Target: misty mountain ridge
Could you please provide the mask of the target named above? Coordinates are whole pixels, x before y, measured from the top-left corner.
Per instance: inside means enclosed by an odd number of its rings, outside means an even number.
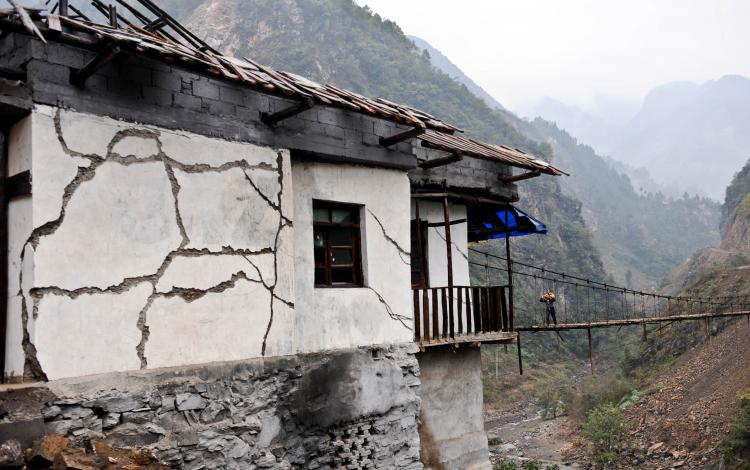
[[[466,86],[470,92],[482,99],[491,109],[505,109],[499,102],[468,76],[457,66],[441,52],[432,46],[426,41],[416,36],[408,35],[407,37],[412,40],[418,49],[427,52],[432,63],[437,69],[445,73],[456,81]]]
[[[647,93],[640,108],[630,121],[623,125],[614,125],[587,111],[550,99],[543,100],[528,111],[558,124],[580,140],[591,144],[596,149],[628,165],[625,169],[632,177],[636,175],[628,167],[635,169],[644,168],[668,195],[684,192],[707,195],[716,200],[722,200],[725,188],[750,155],[750,79],[737,75],[728,75],[700,84],[682,81],[672,82],[656,87]]]

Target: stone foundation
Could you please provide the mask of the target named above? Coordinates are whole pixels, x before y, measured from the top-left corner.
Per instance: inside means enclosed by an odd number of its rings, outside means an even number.
[[[104,437],[112,447],[149,449],[162,461],[178,468],[195,469],[235,468],[381,468],[420,469],[418,419],[420,410],[419,369],[413,345],[368,348],[307,355],[95,376],[51,382],[42,387],[3,392],[0,396],[6,415],[0,422],[0,442],[12,437],[26,441],[24,445],[43,434],[61,434],[72,438],[84,436]]]

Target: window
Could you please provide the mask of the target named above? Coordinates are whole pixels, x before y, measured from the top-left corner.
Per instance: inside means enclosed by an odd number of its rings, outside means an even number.
[[[319,201],[313,201],[314,256],[315,260],[315,287],[363,287],[360,238],[360,206],[356,205],[335,203]]]

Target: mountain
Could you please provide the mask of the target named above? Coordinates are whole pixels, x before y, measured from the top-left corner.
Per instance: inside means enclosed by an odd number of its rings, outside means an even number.
[[[718,229],[720,213],[719,204],[705,198],[689,197],[674,198],[663,196],[658,185],[650,180],[648,173],[601,156],[590,146],[582,144],[554,123],[540,118],[529,121],[520,119],[506,110],[502,110],[503,118],[526,137],[551,145],[556,162],[571,173],[570,177],[563,178],[560,183],[562,191],[581,202],[583,215],[595,241],[607,272],[613,276],[616,282],[644,288],[655,286],[656,282],[700,248],[719,243]],[[585,112],[548,99],[546,109],[551,112],[556,109],[569,121],[570,116],[578,114],[581,123],[589,122],[600,131],[604,123]],[[466,77],[444,56],[433,49],[428,52],[432,65],[453,77]],[[456,78],[463,83],[467,79]]]
[[[431,62],[437,69],[445,73],[456,81],[466,86],[468,90],[476,96],[482,99],[490,108],[497,109],[505,109],[502,105],[480,86],[469,77],[457,66],[438,50],[433,47],[426,41],[415,36],[407,36],[412,40],[419,50],[426,51]]]
[[[620,134],[620,126],[581,108],[569,105],[550,97],[546,97],[532,106],[521,110],[521,114],[530,118],[540,117],[544,119],[555,123],[580,141],[592,146],[600,154],[608,154],[612,149],[612,136]]]
[[[645,98],[642,108],[623,130],[612,151],[614,157],[634,165],[647,167],[656,180],[674,186],[679,186],[688,191],[706,194],[719,200],[737,168],[741,167],[750,155],[750,79],[735,75],[727,75],[717,80],[699,84],[680,82],[670,83],[653,89]]]
[[[590,147],[580,143],[554,123],[538,118],[527,123],[522,129],[529,137],[549,143],[559,164],[572,174],[562,182],[563,190],[582,201],[584,218],[591,229],[607,270],[613,275],[617,282],[644,288],[653,288],[658,280],[700,248],[718,244],[720,205],[707,198],[691,197],[671,198],[658,193],[643,192],[634,188],[630,178],[608,160],[600,156]]]
[[[749,279],[750,281],[750,160],[736,173],[726,190],[724,203],[721,209],[721,242],[718,248],[707,248],[697,251],[686,261],[672,271],[662,282],[662,291],[670,295],[675,295],[689,288],[713,291],[713,295],[718,295],[719,291],[732,291],[733,295],[750,294]]]

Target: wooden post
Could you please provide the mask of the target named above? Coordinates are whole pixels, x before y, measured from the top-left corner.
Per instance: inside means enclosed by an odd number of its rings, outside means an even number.
[[[5,352],[7,340],[7,319],[8,275],[7,271],[8,251],[8,200],[5,189],[6,185],[6,173],[9,143],[9,127],[4,125],[0,127],[0,263],[2,266],[0,270],[0,296],[0,345],[0,383],[5,383]]]
[[[523,375],[522,355],[521,350],[521,337],[520,332],[517,332],[517,349],[518,357],[519,371],[519,375]]]
[[[453,288],[453,274],[452,251],[452,246],[450,226],[450,217],[449,213],[448,200],[447,196],[443,196],[444,220],[444,227],[446,243],[447,255],[447,273],[448,287]]]
[[[594,371],[593,361],[592,344],[592,340],[591,329],[589,328],[587,329],[588,339],[588,352],[590,364],[591,372],[593,375]]]
[[[643,333],[643,342],[645,342],[648,340],[648,336],[647,325],[645,321],[642,325]]]
[[[425,288],[429,287],[427,284],[427,274],[425,271],[425,267],[426,263],[424,262],[425,256],[422,241],[422,233],[420,215],[419,199],[414,199],[415,205],[415,220],[417,241],[420,273],[420,285]]]
[[[109,22],[112,27],[116,28],[118,27],[117,18],[117,13],[116,8],[115,6],[110,4],[109,7]]]
[[[59,16],[67,17],[68,15],[68,0],[59,0],[58,12]]]
[[[499,378],[499,347],[495,346],[495,379],[498,380]]]
[[[514,331],[514,291],[513,287],[512,264],[510,246],[509,239],[510,241],[509,214],[509,206],[506,206],[506,216],[505,220],[506,230],[505,234],[506,258],[508,277],[508,305],[509,327],[509,331]]]

